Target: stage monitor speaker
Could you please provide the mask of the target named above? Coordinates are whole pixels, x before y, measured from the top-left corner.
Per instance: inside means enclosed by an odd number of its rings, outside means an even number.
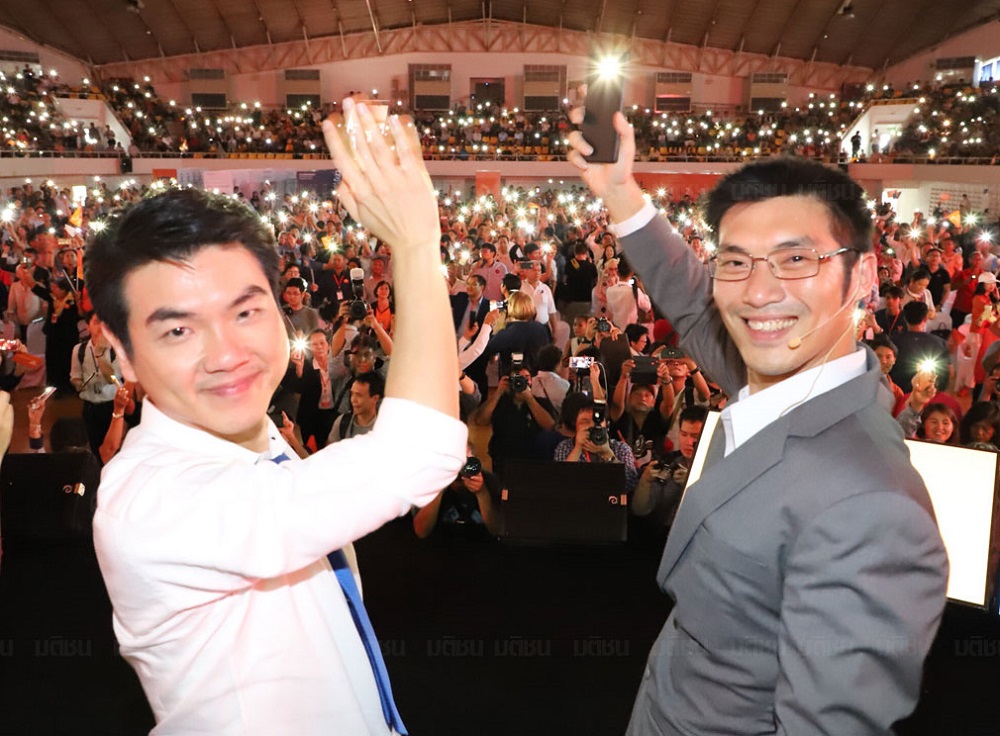
[[[502,503],[506,539],[559,542],[624,542],[627,537],[627,502],[624,467],[617,463],[568,463],[510,460],[504,464]]]

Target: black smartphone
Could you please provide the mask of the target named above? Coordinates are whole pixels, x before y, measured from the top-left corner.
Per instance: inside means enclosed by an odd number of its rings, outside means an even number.
[[[613,117],[616,112],[621,111],[623,102],[624,76],[620,68],[610,68],[606,63],[598,65],[599,72],[595,72],[588,79],[584,118],[580,128],[583,137],[593,148],[592,154],[584,158],[590,163],[613,163],[617,161],[619,148],[619,136],[613,125]]]

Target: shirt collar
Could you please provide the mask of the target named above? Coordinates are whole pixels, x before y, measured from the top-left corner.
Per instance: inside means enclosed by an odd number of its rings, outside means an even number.
[[[721,413],[726,442],[725,455],[729,454],[784,414],[814,398],[864,374],[867,369],[866,365],[867,355],[862,347],[850,354],[796,374],[775,385],[751,395],[748,386],[744,386],[739,392],[737,401],[727,406]]]
[[[269,448],[266,453],[258,453],[205,431],[182,423],[170,417],[156,407],[152,400],[147,397],[143,404],[142,420],[138,428],[143,434],[148,433],[158,436],[173,448],[199,456],[234,460],[253,464],[262,460],[270,460],[283,452],[290,457],[297,457],[281,436],[273,422],[267,420],[267,427]]]

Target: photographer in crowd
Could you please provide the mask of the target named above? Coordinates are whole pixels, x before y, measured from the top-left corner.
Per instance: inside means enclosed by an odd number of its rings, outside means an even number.
[[[538,434],[544,430],[551,430],[555,427],[554,409],[548,399],[535,397],[532,392],[532,376],[520,357],[515,354],[509,373],[500,378],[496,389],[472,416],[471,422],[479,426],[491,426],[492,432],[488,450],[492,461],[493,472],[503,478],[504,463],[513,458],[539,459],[535,441]]]
[[[630,449],[625,443],[610,437],[607,421],[607,406],[605,402],[586,401],[576,406],[575,434],[572,439],[567,438],[556,446],[553,457],[556,462],[617,463],[624,465],[625,475],[625,488],[621,491],[630,494],[637,484],[638,475],[635,465],[635,459]],[[565,420],[568,424],[571,418],[567,416]]]
[[[698,406],[684,408],[679,417],[679,449],[666,454],[649,464],[641,474],[630,504],[630,510],[635,516],[650,517],[659,526],[670,527],[687,484],[688,475],[702,432],[708,409]]]
[[[413,517],[414,531],[419,538],[426,539],[436,532],[451,538],[481,539],[487,536],[497,536],[503,533],[501,510],[501,485],[497,475],[484,469],[481,462],[475,455],[475,448],[469,443],[467,460],[456,479],[426,506],[416,512]]]

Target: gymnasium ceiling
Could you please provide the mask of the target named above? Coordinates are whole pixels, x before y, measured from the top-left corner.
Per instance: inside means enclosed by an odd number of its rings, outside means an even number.
[[[627,0],[329,0],[0,0],[0,25],[94,65],[159,58],[417,26],[488,20],[508,21],[587,32],[605,32],[709,47],[879,69],[896,63],[968,29],[1000,18],[1000,0]]]

